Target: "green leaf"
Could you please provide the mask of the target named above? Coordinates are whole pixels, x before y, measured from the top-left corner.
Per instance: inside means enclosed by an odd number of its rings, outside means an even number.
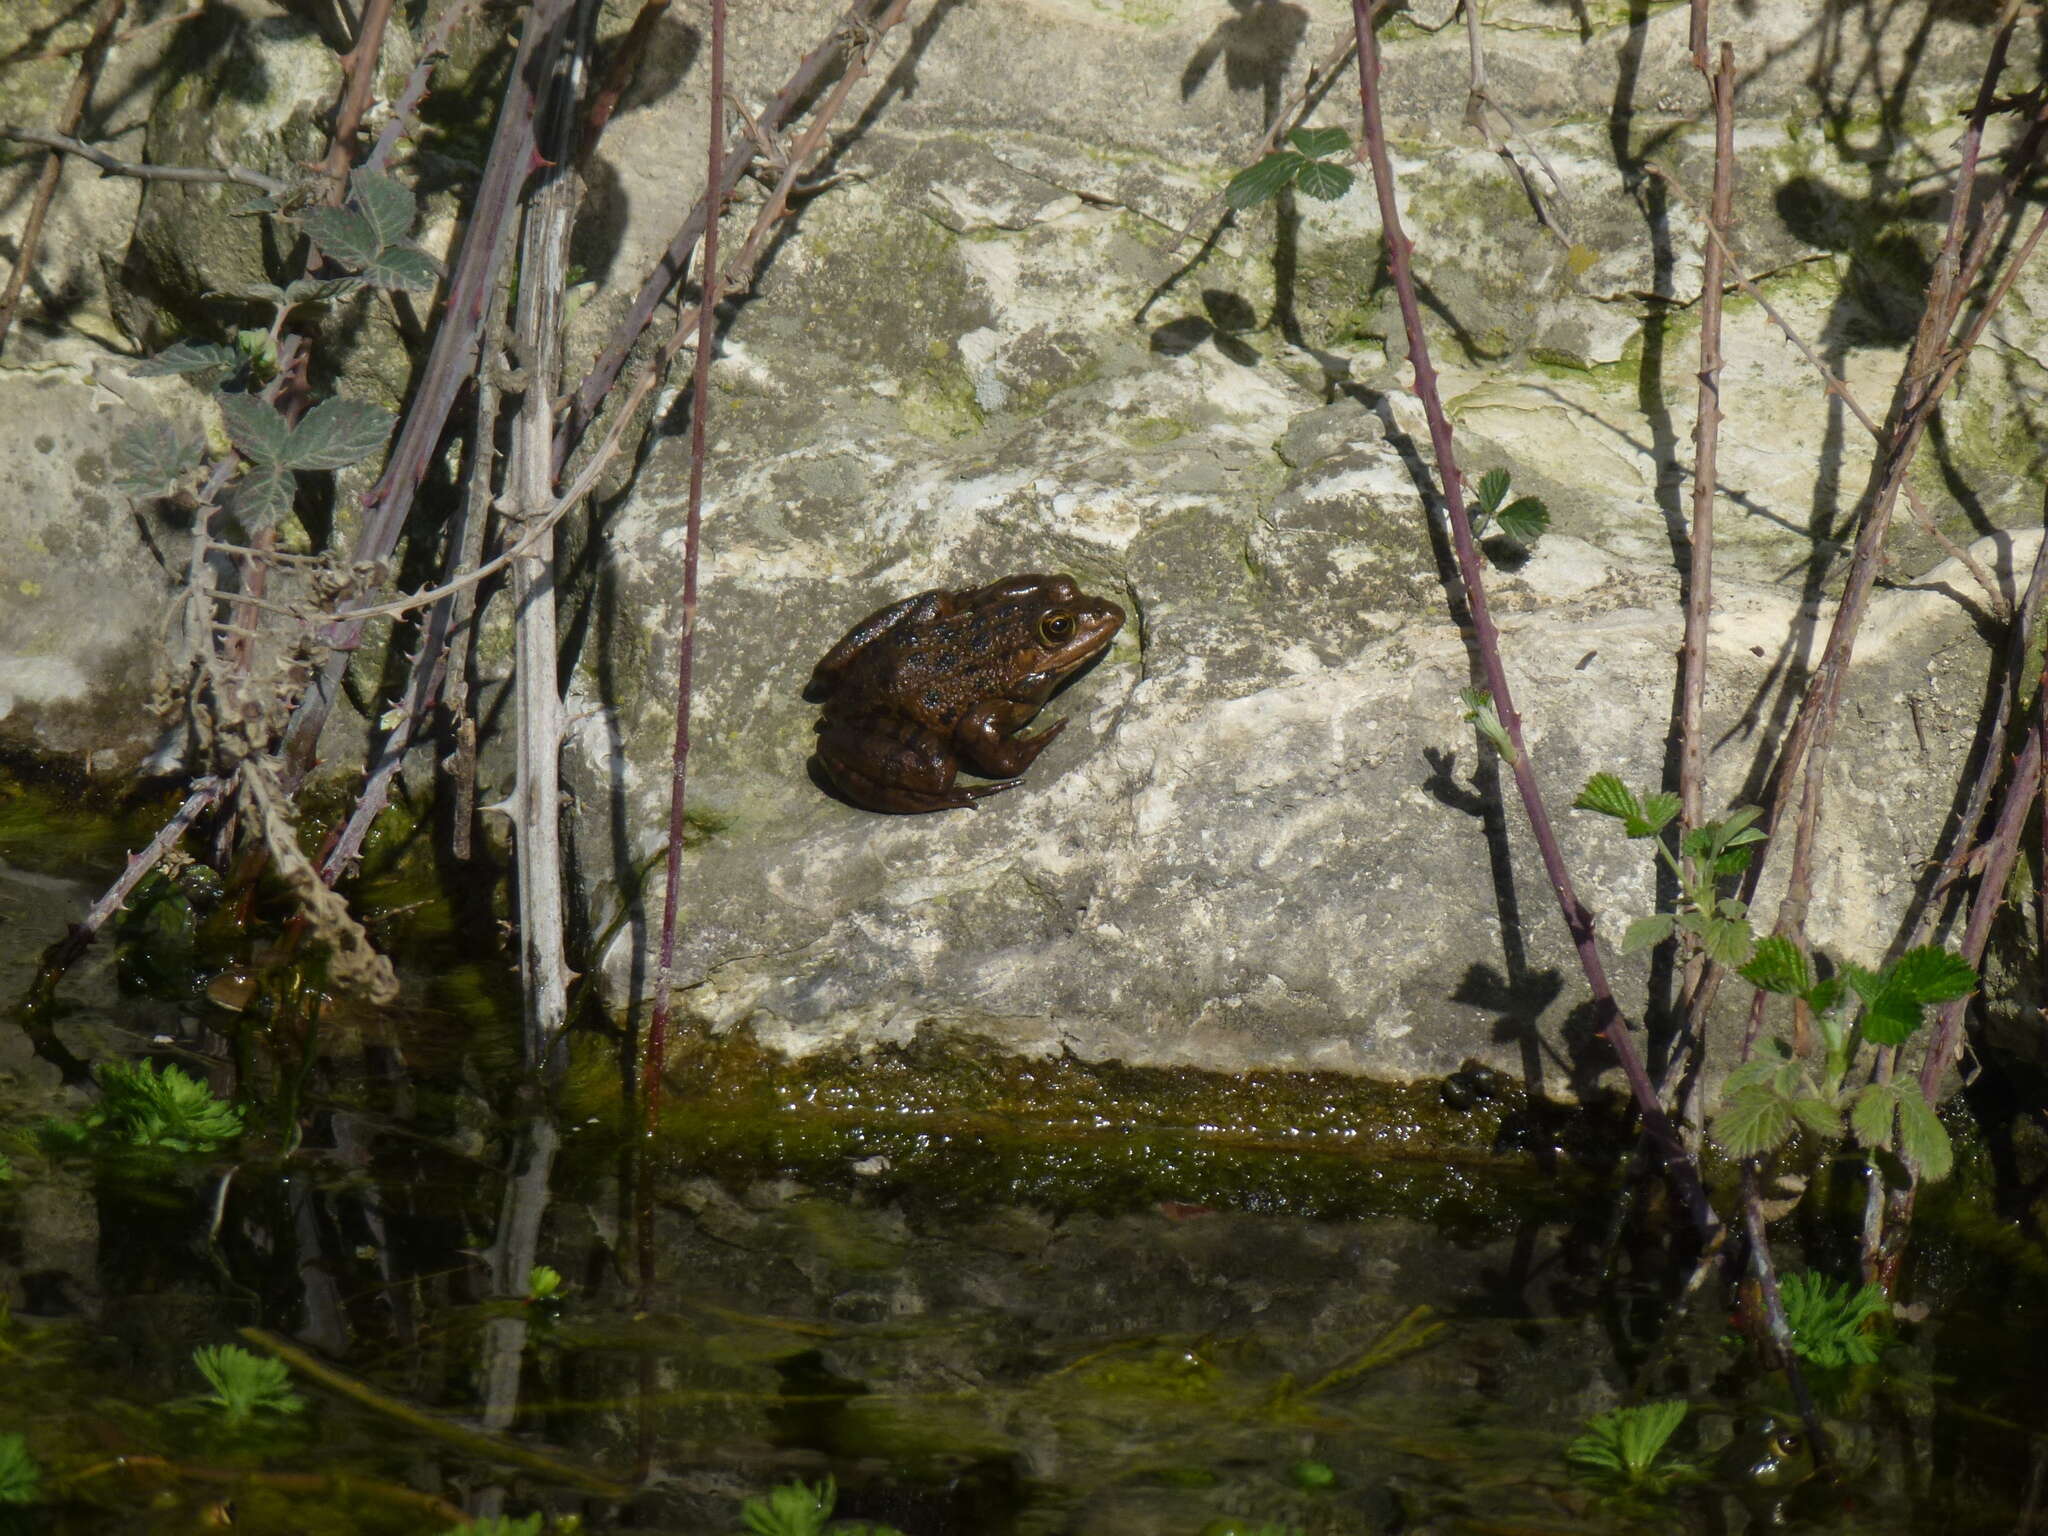
[[[323,302],[355,292],[364,286],[364,278],[353,275],[334,278],[295,280],[285,289],[283,301],[287,306]]]
[[[416,211],[416,200],[411,190],[388,173],[357,169],[350,175],[350,198],[381,245],[388,247],[402,241],[411,230]]]
[[[1743,872],[1752,862],[1753,850],[1748,847],[1736,847],[1723,852],[1713,859],[1711,873],[1715,879]]]
[[[1754,1156],[1775,1149],[1789,1137],[1793,1123],[1791,1111],[1778,1095],[1759,1085],[1734,1094],[1724,1094],[1723,1107],[1713,1120],[1714,1137],[1728,1155],[1739,1158]]]
[[[220,1410],[230,1422],[244,1421],[259,1412],[291,1414],[304,1410],[304,1399],[291,1389],[289,1372],[281,1360],[253,1354],[235,1345],[198,1347],[193,1353],[194,1363],[215,1391],[199,1400]]]
[[[268,374],[275,371],[278,353],[277,343],[268,329],[244,328],[236,331],[235,348],[238,354],[254,363],[259,373]]]
[[[179,375],[235,366],[241,360],[235,349],[221,344],[185,339],[172,344],[136,368],[132,376],[136,378],[169,375]]]
[[[1510,484],[1510,474],[1505,468],[1495,467],[1482,477],[1475,490],[1475,497],[1478,507],[1489,516],[1497,511],[1507,494]]]
[[[766,1495],[747,1499],[742,1506],[742,1521],[753,1536],[819,1536],[836,1503],[836,1484],[828,1475],[815,1489],[798,1480],[774,1487]]]
[[[37,1502],[41,1469],[28,1451],[25,1435],[17,1433],[0,1434],[0,1505],[27,1505]]]
[[[1292,182],[1299,169],[1308,163],[1298,152],[1283,150],[1267,155],[1254,165],[1238,173],[1226,186],[1224,196],[1229,208],[1242,211],[1272,197]]]
[[[1923,1005],[1887,986],[1874,998],[1868,999],[1859,1024],[1865,1039],[1879,1045],[1898,1045],[1906,1041],[1924,1022]]]
[[[1504,760],[1511,765],[1517,760],[1514,744],[1499,716],[1489,691],[1478,688],[1468,688],[1460,691],[1459,698],[1465,707],[1464,720],[1474,726]]]
[[[1816,1014],[1825,1015],[1833,1012],[1842,1000],[1847,989],[1844,978],[1838,975],[1817,982],[1803,993],[1804,1000]]]
[[[377,454],[386,442],[396,418],[387,409],[360,401],[334,397],[309,410],[290,434],[288,457],[279,461],[302,470],[333,470],[359,463]]]
[[[1924,1181],[1938,1181],[1948,1176],[1953,1167],[1953,1147],[1947,1131],[1934,1110],[1916,1088],[1909,1084],[1898,1096],[1900,1148],[1908,1160],[1918,1168]]]
[[[1894,1116],[1900,1101],[1896,1082],[1879,1083],[1873,1082],[1858,1091],[1851,1101],[1849,1120],[1851,1131],[1859,1144],[1873,1150],[1889,1146],[1892,1138]]]
[[[1573,808],[1584,809],[1625,821],[1641,821],[1644,809],[1632,791],[1614,774],[1601,771],[1590,779],[1573,803]]]
[[[1869,1321],[1889,1313],[1889,1304],[1883,1291],[1873,1284],[1854,1289],[1809,1272],[1787,1272],[1780,1277],[1780,1296],[1793,1336],[1794,1353],[1823,1367],[1875,1363],[1879,1351],[1868,1330]]]
[[[1346,167],[1325,161],[1309,160],[1300,165],[1295,177],[1296,188],[1304,195],[1322,201],[1335,201],[1349,191],[1354,181],[1353,173]]]
[[[545,1265],[537,1265],[530,1270],[527,1285],[527,1295],[530,1299],[542,1300],[558,1295],[564,1281],[559,1271]]]
[[[1960,956],[1934,945],[1925,945],[1905,952],[1884,972],[1888,990],[1894,990],[1918,1003],[1929,1004],[1951,1001],[1966,997],[1978,987],[1977,971]]]
[[[350,266],[360,267],[374,260],[384,245],[368,219],[351,209],[326,206],[316,206],[305,210],[301,216],[301,225],[313,242],[326,256]]]
[[[1586,1431],[1566,1448],[1566,1459],[1595,1480],[1635,1494],[1660,1494],[1675,1482],[1696,1480],[1700,1475],[1697,1469],[1664,1455],[1670,1437],[1684,1419],[1688,1406],[1681,1400],[1668,1400],[1612,1410],[1589,1420]]]
[[[1522,546],[1532,546],[1549,527],[1550,517],[1546,504],[1537,497],[1525,496],[1515,500],[1499,512],[1497,521],[1501,532]]]
[[[1684,1401],[1675,1399],[1641,1405],[1624,1417],[1621,1432],[1622,1457],[1632,1471],[1640,1472],[1646,1469],[1685,1417],[1687,1406]]]
[[[1791,939],[1780,935],[1771,935],[1757,941],[1752,959],[1738,973],[1759,990],[1778,994],[1797,995],[1805,993],[1812,984],[1807,959]]]
[[[1621,951],[1626,954],[1653,947],[1670,938],[1676,921],[1675,914],[1659,913],[1637,919],[1628,925],[1621,942]]]
[[[1298,128],[1290,131],[1287,136],[1289,143],[1304,156],[1311,158],[1321,158],[1347,150],[1351,141],[1345,129],[1334,127],[1325,127],[1316,129]]]
[[[1831,1140],[1839,1136],[1842,1124],[1842,1115],[1838,1106],[1821,1097],[1807,1095],[1789,1099],[1788,1106],[1796,1120],[1804,1127],[1817,1136]]]
[[[1678,795],[1666,792],[1650,794],[1642,801],[1640,815],[1629,818],[1625,829],[1626,835],[1632,839],[1656,836],[1679,812],[1682,803]]]
[[[245,457],[258,464],[284,464],[290,461],[293,432],[291,426],[272,405],[253,394],[219,395],[218,402],[231,441]]]
[[[154,497],[168,494],[199,462],[204,448],[200,441],[161,418],[147,418],[123,428],[114,441],[111,452],[115,487],[125,494],[136,497]]]
[[[1750,959],[1754,942],[1749,922],[1690,911],[1679,918],[1680,926],[1696,936],[1707,953],[1714,961],[1726,967],[1739,968]]]
[[[386,249],[362,271],[362,280],[376,287],[424,293],[433,293],[441,278],[441,267],[425,253],[410,247],[398,246]]]
[[[230,506],[235,516],[248,532],[255,533],[271,527],[290,514],[294,506],[297,484],[293,471],[281,465],[267,464],[250,464],[244,470],[231,487]]]
[[[539,1513],[523,1517],[487,1516],[466,1525],[452,1528],[441,1536],[540,1536],[545,1527],[545,1516]]]

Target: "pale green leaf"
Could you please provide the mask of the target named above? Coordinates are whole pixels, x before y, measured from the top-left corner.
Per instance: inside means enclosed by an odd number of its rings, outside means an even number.
[[[350,266],[361,267],[375,258],[384,245],[369,220],[352,209],[327,206],[317,206],[305,210],[301,217],[302,226],[315,245],[327,256]]]
[[[1320,201],[1335,201],[1349,191],[1354,181],[1353,173],[1346,167],[1326,161],[1310,160],[1302,163],[1295,176],[1295,186],[1304,195]]]
[[[1849,1123],[1856,1140],[1860,1145],[1873,1150],[1889,1146],[1891,1139],[1895,1112],[1899,1101],[1895,1083],[1877,1083],[1873,1082],[1858,1091],[1851,1101]]]
[[[1573,803],[1573,808],[1584,809],[1626,821],[1642,819],[1643,809],[1636,797],[1616,775],[1602,771],[1592,776]]]
[[[113,441],[111,455],[115,487],[126,495],[145,498],[166,495],[199,463],[204,447],[196,437],[159,418],[145,418],[124,428]]]
[[[178,375],[232,367],[238,363],[239,357],[235,349],[218,343],[185,339],[172,344],[133,370],[133,376],[138,378],[165,375]]]
[[[1761,1085],[1724,1097],[1723,1107],[1713,1120],[1713,1136],[1728,1155],[1739,1158],[1759,1155],[1780,1146],[1792,1132],[1792,1113],[1782,1099]]]
[[[1334,127],[1313,128],[1297,128],[1287,134],[1288,142],[1305,157],[1320,158],[1339,153],[1349,148],[1351,140],[1345,129]]]
[[[1632,953],[1657,945],[1670,937],[1676,920],[1674,914],[1660,913],[1640,918],[1630,923],[1623,936],[1620,947],[1623,953]]]
[[[1759,990],[1779,994],[1798,995],[1806,992],[1812,984],[1808,960],[1791,938],[1772,934],[1757,941],[1752,959],[1738,973]]]
[[[1485,474],[1480,480],[1475,490],[1475,499],[1480,510],[1489,515],[1497,511],[1510,488],[1510,474],[1505,468],[1496,467]]]
[[[1922,1179],[1931,1182],[1946,1178],[1953,1169],[1953,1147],[1947,1131],[1938,1116],[1915,1087],[1909,1086],[1898,1097],[1900,1149],[1911,1163],[1919,1169]]]
[[[249,532],[255,533],[273,526],[292,512],[296,491],[296,479],[292,470],[281,465],[267,464],[250,464],[231,486],[229,505],[235,516]]]
[[[219,395],[218,403],[231,440],[245,457],[258,464],[284,464],[289,462],[292,448],[292,428],[272,405],[253,394]]]
[[[1225,187],[1225,201],[1231,209],[1244,210],[1272,197],[1292,182],[1299,168],[1308,163],[1298,152],[1285,150],[1270,154],[1233,177]]]
[[[1550,517],[1546,504],[1537,497],[1525,496],[1517,499],[1497,513],[1497,524],[1501,532],[1523,546],[1532,546],[1549,527]]]
[[[411,230],[416,211],[415,195],[401,182],[387,173],[358,169],[350,175],[350,200],[357,207],[376,240],[387,247],[402,241]]]

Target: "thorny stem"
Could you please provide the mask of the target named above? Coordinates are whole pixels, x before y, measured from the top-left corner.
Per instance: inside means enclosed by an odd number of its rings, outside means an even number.
[[[627,311],[577,389],[557,432],[553,462],[558,475],[622,370],[629,352],[651,321],[655,311],[688,268],[689,257],[704,232],[706,211],[714,202],[721,208],[753,161],[754,149],[736,147],[725,163],[719,186],[706,188],[639,289]],[[808,54],[757,120],[767,132],[779,132],[810,98],[831,68],[849,55],[859,38],[875,38],[882,29],[876,18],[887,0],[856,0],[847,13],[836,21],[829,36]]]
[[[1404,323],[1417,394],[1427,414],[1445,510],[1484,675],[1501,722],[1514,748],[1509,762],[1547,874],[1591,991],[1597,1026],[1614,1051],[1629,1082],[1646,1129],[1663,1151],[1668,1172],[1703,1241],[1711,1240],[1720,1229],[1695,1164],[1659,1102],[1604,973],[1591,913],[1578,900],[1527,751],[1502,661],[1499,637],[1485,593],[1483,570],[1464,505],[1449,421],[1444,413],[1423,329],[1412,267],[1412,245],[1402,228],[1378,97],[1379,58],[1367,0],[1352,0],[1359,55],[1358,75],[1365,138],[1391,271]]]
[[[658,1128],[672,992],[677,922],[680,897],[696,627],[702,494],[710,388],[709,377],[716,327],[716,296],[719,291],[719,206],[705,222],[700,270],[705,281],[699,309],[691,401],[691,451],[685,538],[681,625],[677,648],[676,713],[661,931],[650,1021],[640,1063],[645,1109],[642,1146],[649,1145]],[[726,0],[710,0],[711,48],[708,116],[707,196],[722,185]],[[652,1221],[640,1222],[640,1276],[643,1288],[652,1283],[654,1259]]]
[[[1809,1437],[1816,1467],[1825,1473],[1831,1460],[1831,1447],[1824,1425],[1804,1380],[1766,1235],[1766,1222],[1761,1203],[1756,1159],[1745,1159],[1742,1170],[1741,1190],[1744,1224],[1749,1241],[1750,1264],[1765,1306],[1767,1325]]]
[[[437,63],[449,52],[455,31],[478,10],[485,0],[455,0],[436,22],[421,47],[418,59],[364,163],[365,170],[381,170],[387,163],[425,96]]]
[[[1724,259],[1722,246],[1711,242],[1703,258],[1699,381],[1694,434],[1695,452],[1689,578],[1682,660],[1679,783],[1682,827],[1704,826],[1703,718],[1709,626],[1712,607],[1713,544],[1720,409],[1722,299]],[[1703,49],[1695,55],[1713,101],[1716,135],[1711,225],[1719,230],[1731,218],[1734,165],[1733,136],[1735,78],[1731,45],[1722,42],[1718,70],[1708,76]],[[1704,2],[1693,13],[1703,24]]]
[[[394,0],[366,0],[353,47],[340,59],[347,85],[337,113],[329,148],[320,168],[329,181],[328,201],[338,205],[346,195],[348,175],[362,118],[371,100],[377,73],[376,67]]]
[[[274,196],[286,191],[286,182],[236,164],[218,168],[183,166],[166,166],[121,160],[110,152],[69,135],[9,125],[0,125],[0,139],[36,145],[86,160],[108,174],[140,179],[205,184],[241,184]]]
[[[4,290],[0,290],[0,349],[4,349],[28,274],[35,264],[45,222],[63,170],[63,156],[54,150],[45,157],[31,205],[18,241],[13,267]],[[74,135],[89,108],[91,96],[111,50],[114,31],[125,12],[127,0],[104,0],[57,124],[58,135]]]

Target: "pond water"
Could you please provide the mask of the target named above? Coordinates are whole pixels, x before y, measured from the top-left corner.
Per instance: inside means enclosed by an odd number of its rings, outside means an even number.
[[[628,1132],[627,1040],[602,1019],[581,1030],[561,1082],[530,1084],[517,1065],[518,1011],[487,903],[473,913],[409,871],[403,834],[375,849],[359,898],[404,962],[405,998],[389,1011],[319,998],[286,926],[195,870],[140,892],[121,928],[37,997],[37,961],[155,827],[161,806],[101,812],[15,784],[0,792],[0,985],[14,1012],[0,1032],[0,1253],[0,1531],[439,1532],[484,1515],[530,1530],[804,1533],[789,1504],[832,1481],[835,1529],[937,1536],[1214,1536],[1248,1532],[2025,1531],[2048,1494],[2048,1261],[2008,1136],[1923,1209],[1904,1316],[1871,1335],[1874,1362],[1811,1372],[1825,1411],[1825,1468],[1718,1278],[1690,1292],[1654,1189],[1623,1201],[1613,1121],[1530,1105],[1502,1078],[1384,1091],[1332,1079],[1237,1080],[1067,1063],[984,1062],[942,1042],[792,1066],[735,1039],[682,1041],[656,1136]],[[150,1058],[241,1106],[240,1135],[170,1148],[89,1120],[102,1095],[87,1066]],[[1604,1484],[1565,1456],[1596,1414],[1645,1401],[1677,1404],[1663,1487]],[[1847,1231],[1824,1168],[1780,1245],[1821,1269],[1841,1259]]]

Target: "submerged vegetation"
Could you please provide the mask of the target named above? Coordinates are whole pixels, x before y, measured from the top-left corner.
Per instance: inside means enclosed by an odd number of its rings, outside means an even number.
[[[20,984],[20,1041],[0,1088],[33,1109],[0,1153],[0,1244],[25,1304],[0,1324],[17,1428],[0,1431],[0,1502],[60,1530],[151,1519],[260,1530],[567,1532],[602,1523],[777,1536],[932,1536],[1078,1529],[1246,1536],[1395,1529],[1722,1529],[1799,1505],[1824,1527],[1853,1492],[1903,1528],[2024,1529],[2040,1490],[2031,1351],[1985,1344],[1966,1298],[2037,1280],[2043,1265],[2015,1149],[2037,1100],[1986,1150],[1962,1112],[1998,1113],[1987,1072],[1943,1119],[1994,929],[2014,892],[2043,909],[2038,833],[2048,727],[2038,661],[2048,542],[2018,603],[1984,579],[1984,623],[2004,636],[1970,771],[1904,931],[1881,954],[1829,955],[1808,932],[1834,725],[1914,456],[2043,226],[2019,233],[2048,140],[2039,93],[2005,94],[2021,8],[2003,8],[1954,160],[1958,188],[1867,488],[1825,648],[1795,676],[1744,804],[1716,809],[1704,774],[1723,291],[1731,285],[1734,59],[1709,57],[1710,6],[1694,0],[1695,55],[1717,131],[1704,249],[1684,646],[1674,679],[1669,773],[1643,791],[1596,772],[1572,803],[1647,847],[1656,897],[1617,944],[1649,961],[1642,1029],[1628,1016],[1551,814],[1487,591],[1564,516],[1493,467],[1468,486],[1436,379],[1380,96],[1380,43],[1364,0],[1339,55],[1265,101],[1266,136],[1217,194],[1230,219],[1272,206],[1275,274],[1294,271],[1304,209],[1369,181],[1430,454],[1411,442],[1419,548],[1433,547],[1474,678],[1459,698],[1485,764],[1472,782],[1494,827],[1511,783],[1585,979],[1578,1010],[1517,951],[1506,983],[1464,982],[1530,1080],[1475,1061],[1444,1083],[1183,1071],[980,1056],[884,1008],[895,1043],[779,1057],[751,1031],[672,1019],[685,900],[684,850],[731,825],[688,799],[711,358],[756,276],[872,119],[839,115],[911,12],[908,0],[856,0],[760,111],[730,109],[722,0],[675,46],[707,72],[703,192],[592,357],[563,356],[583,174],[667,4],[600,50],[589,5],[535,0],[510,33],[459,40],[479,0],[441,8],[402,80],[378,74],[394,6],[370,0],[344,26],[326,154],[289,174],[133,165],[61,132],[31,141],[120,174],[247,186],[270,277],[229,290],[134,372],[190,378],[207,430],[144,417],[111,438],[113,484],[188,530],[164,703],[187,773],[169,814],[89,860],[112,883]],[[563,814],[556,537],[640,457],[655,399],[694,340],[672,789],[660,931],[634,891],[599,933],[574,918]],[[1558,237],[1555,175],[1487,84],[1470,0],[1471,124],[1520,179],[1536,226]],[[512,794],[481,806],[477,636],[514,653]],[[354,795],[324,807],[309,789],[334,704],[355,691],[374,730]],[[647,1018],[608,1018],[587,982],[615,930],[648,927]],[[373,316],[412,349],[386,406],[328,386]],[[1535,1088],[1561,1025],[1628,1090],[1557,1105]],[[470,125],[412,161],[400,149],[460,53]],[[421,184],[463,181],[446,268],[415,242]],[[1204,333],[1234,368],[1255,367],[1258,315],[1221,294]],[[1308,122],[1355,50],[1358,131]],[[88,100],[127,0],[106,0],[78,76]],[[2005,114],[2031,115],[1995,168],[1984,150]],[[1975,1462],[1936,1429],[1968,1401]],[[1330,393],[1360,386],[1293,333]],[[385,620],[408,626],[379,669],[363,653]],[[1500,930],[1523,944],[1503,852]],[[1771,859],[1784,877],[1774,916],[1757,906]],[[82,963],[100,933],[115,939],[108,976]],[[1632,185],[1679,185],[1647,162],[1623,167]],[[883,719],[862,741],[887,753],[905,722]],[[431,798],[399,777],[426,756]]]

